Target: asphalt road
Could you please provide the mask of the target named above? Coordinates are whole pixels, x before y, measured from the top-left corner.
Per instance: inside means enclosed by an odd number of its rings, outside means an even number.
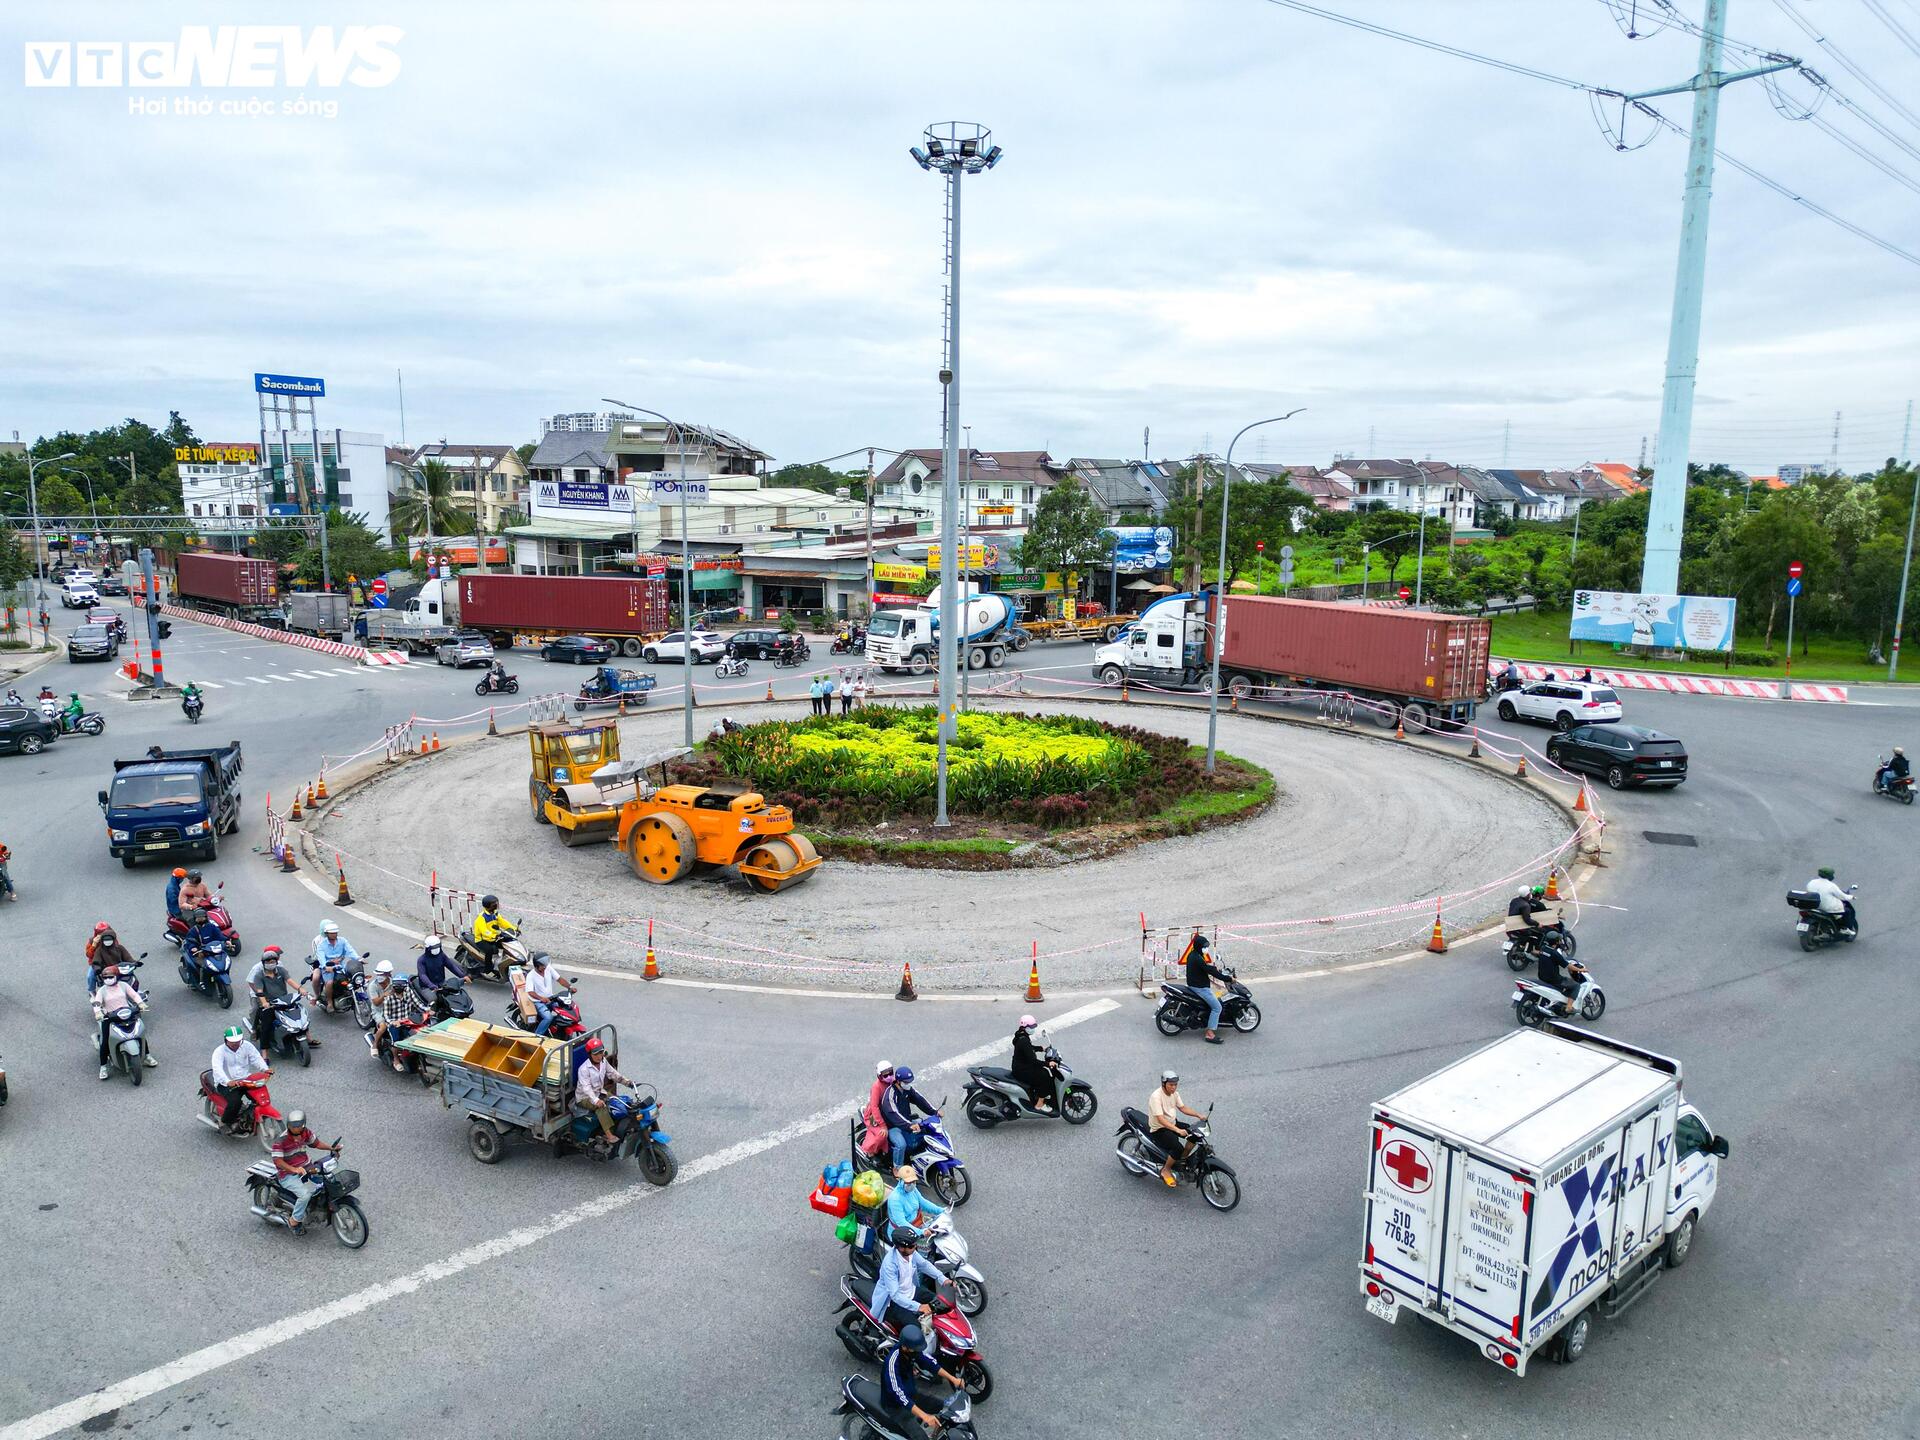
[[[1432,1326],[1385,1326],[1364,1314],[1356,1284],[1368,1102],[1507,1030],[1508,973],[1484,943],[1396,966],[1261,987],[1266,1025],[1219,1048],[1156,1035],[1139,1000],[1075,1020],[1060,1048],[1102,1095],[1101,1116],[1082,1130],[1026,1125],[957,1137],[977,1184],[961,1219],[994,1294],[980,1325],[998,1389],[977,1413],[981,1434],[1291,1436],[1374,1434],[1855,1436],[1918,1434],[1914,1250],[1904,1242],[1904,1198],[1919,1180],[1911,950],[1914,813],[1866,794],[1873,754],[1903,740],[1900,709],[1629,696],[1631,716],[1683,736],[1694,759],[1684,788],[1609,797],[1610,865],[1583,888],[1582,951],[1611,994],[1605,1029],[1683,1060],[1689,1094],[1734,1148],[1689,1264],[1597,1337],[1585,1362],[1511,1379]],[[346,1138],[374,1232],[363,1252],[267,1229],[248,1212],[239,1178],[254,1152],[193,1122],[193,1080],[226,1017],[178,984],[161,954],[147,972],[160,1070],[143,1089],[93,1079],[79,947],[97,914],[136,937],[158,934],[162,870],[124,871],[107,857],[92,804],[112,757],[188,736],[176,706],[113,702],[104,740],[65,739],[38,757],[0,757],[0,836],[14,847],[21,903],[0,908],[12,944],[0,978],[0,1044],[15,1098],[0,1116],[0,1239],[11,1262],[0,1295],[0,1440],[20,1440],[84,1420],[94,1434],[277,1433],[310,1411],[330,1428],[402,1437],[494,1430],[604,1436],[830,1436],[828,1409],[849,1363],[829,1330],[841,1255],[805,1193],[845,1142],[838,1106],[862,1093],[879,1055],[927,1067],[1009,1034],[1019,1003],[848,1001],[590,979],[588,1014],[621,1027],[627,1070],[659,1085],[684,1174],[662,1192],[588,1162],[525,1150],[488,1169],[467,1157],[461,1121],[411,1081],[373,1070],[347,1020],[327,1019],[312,1070],[277,1074],[274,1098]],[[243,739],[249,807],[395,720],[472,700],[471,679],[426,669],[284,681],[306,654],[181,624],[169,652],[176,674],[221,684],[194,739]],[[1110,1154],[1111,1126],[1171,1062],[1190,1102],[1217,1104],[1217,1143],[1241,1174],[1245,1199],[1230,1216],[1123,1174]],[[316,901],[232,845],[215,865],[249,943],[301,944],[328,914],[361,946],[391,956],[398,938]],[[1862,886],[1863,939],[1844,951],[1802,956],[1782,894],[1824,862]],[[1084,649],[1029,651],[1030,665],[1071,663]],[[1693,836],[1693,846],[1648,844],[1645,831]]]

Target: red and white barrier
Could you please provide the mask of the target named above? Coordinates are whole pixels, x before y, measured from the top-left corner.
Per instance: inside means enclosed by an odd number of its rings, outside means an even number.
[[[371,666],[385,666],[406,665],[409,660],[408,652],[401,650],[385,651],[365,650],[360,653],[360,658],[364,664]]]
[[[296,633],[233,619],[208,612],[168,604],[159,607],[163,614],[221,628],[253,637],[293,645],[331,655],[357,660],[362,659],[366,652],[360,646]]]
[[[1781,699],[1782,681],[1754,678],[1728,677],[1593,668],[1593,681],[1616,688],[1763,699]],[[1791,700],[1830,703],[1848,703],[1848,688],[1843,685],[1791,682],[1788,696]],[[1520,676],[1528,681],[1545,679],[1550,673],[1562,680],[1572,680],[1585,673],[1587,667],[1562,664],[1553,666],[1515,661],[1515,667]],[[1490,662],[1490,674],[1504,670],[1503,662]]]

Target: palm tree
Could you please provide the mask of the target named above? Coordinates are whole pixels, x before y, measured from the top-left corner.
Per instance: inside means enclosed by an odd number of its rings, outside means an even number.
[[[409,536],[449,536],[460,533],[467,527],[468,513],[455,498],[453,472],[442,460],[428,459],[418,470],[418,483],[396,499],[391,508],[390,523],[395,532]]]

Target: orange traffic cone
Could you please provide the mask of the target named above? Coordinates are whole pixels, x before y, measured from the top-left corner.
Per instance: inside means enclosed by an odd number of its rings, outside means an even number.
[[[319,800],[324,801],[330,798],[326,783],[324,772],[323,771],[318,780],[318,784],[316,793]]]
[[[489,725],[487,733],[489,737],[497,737],[499,733],[497,729],[494,710],[491,706],[489,709]]]
[[[1580,790],[1572,807],[1575,812],[1584,812],[1590,809],[1587,799],[1587,786],[1583,780]]]
[[[1237,713],[1238,709],[1238,694],[1230,691],[1230,704],[1229,709],[1230,713]]]
[[[917,1000],[917,995],[912,978],[910,962],[903,962],[903,972],[901,984],[894,999],[901,1001],[912,1001]]]
[[[1436,914],[1431,935],[1426,948],[1431,953],[1446,953],[1448,949],[1442,926],[1440,903],[1436,902]]]
[[[294,873],[298,869],[294,856],[294,847],[291,841],[284,841],[281,848],[282,873]]]
[[[1120,698],[1123,703],[1128,701],[1129,697],[1127,679],[1123,676],[1121,684]]]
[[[775,699],[773,682],[769,678],[765,700],[772,701]]]
[[[287,819],[298,822],[303,819],[303,813],[301,805],[301,796],[297,787]]]
[[[1037,940],[1033,945],[1033,955],[1025,997],[1027,1003],[1041,1003],[1044,999],[1040,985],[1037,958]]]
[[[431,750],[437,753],[441,748],[441,743],[438,738],[437,731],[432,732]]]
[[[308,782],[306,788],[306,804],[309,809],[313,808],[316,802],[315,788],[313,782]]]
[[[1520,778],[1526,778],[1527,774],[1527,762],[1524,753],[1518,760],[1516,775]]]
[[[1399,740],[1403,740],[1406,738],[1403,725],[1399,720],[1396,720],[1396,727],[1394,739]]]
[[[619,698],[617,714],[621,718],[626,718],[627,714],[627,703],[624,694]]]
[[[1482,754],[1478,738],[1477,725],[1472,732],[1472,742],[1469,754],[1469,758],[1481,758]]]
[[[423,735],[420,741],[419,753],[423,755],[427,754],[429,749],[427,738]]]
[[[645,954],[645,964],[643,972],[643,979],[650,981],[660,979],[660,972],[655,952],[653,946],[649,942]]]
[[[1545,898],[1551,901],[1559,900],[1558,874],[1557,870],[1550,869],[1545,889]]]
[[[338,880],[338,891],[335,903],[337,907],[351,906],[354,902],[350,894],[344,875],[344,868],[336,861]]]

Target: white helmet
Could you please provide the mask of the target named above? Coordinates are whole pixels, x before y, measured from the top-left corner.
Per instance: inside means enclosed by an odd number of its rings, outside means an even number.
[[[1532,892],[1530,886],[1522,885],[1516,892],[1517,898],[1526,898],[1530,896]]]
[[[1170,1070],[1166,1070],[1162,1072],[1160,1079],[1162,1084],[1169,1083],[1177,1083],[1179,1078],[1177,1072]]]
[[[322,930],[323,934],[330,936],[337,936],[339,932],[339,928],[336,922],[329,920],[323,925]]]
[[[442,939],[438,934],[430,933],[424,937],[422,942],[423,950],[429,953],[439,952],[442,948]]]
[[[894,1071],[893,1062],[886,1060],[882,1060],[876,1063],[876,1076],[889,1075]]]
[[[377,975],[389,977],[395,972],[391,961],[383,959],[376,963],[375,971]]]

